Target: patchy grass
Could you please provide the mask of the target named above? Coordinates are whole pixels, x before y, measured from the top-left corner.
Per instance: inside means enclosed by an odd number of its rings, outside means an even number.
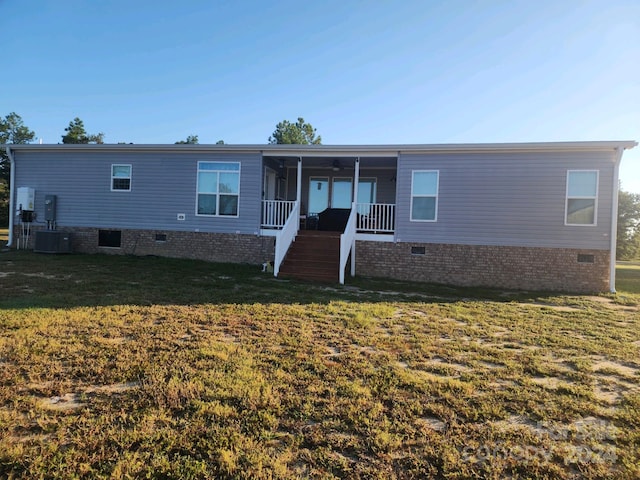
[[[50,256],[11,251],[0,257],[0,477],[57,478],[539,478],[637,478],[640,474],[640,333],[639,296],[630,289],[614,297],[565,296],[447,288],[421,284],[360,279],[344,288],[276,280],[253,267],[155,258],[92,256]]]
[[[640,294],[640,263],[628,262],[619,262],[616,267],[616,289],[623,292]]]

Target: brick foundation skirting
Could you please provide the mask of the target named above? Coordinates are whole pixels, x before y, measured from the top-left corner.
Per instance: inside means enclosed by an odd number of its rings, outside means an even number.
[[[447,244],[391,243],[356,241],[356,275],[429,282],[461,286],[478,286],[526,290],[543,290],[582,293],[604,292],[609,290],[609,251],[554,248],[457,245]]]
[[[447,244],[398,243],[356,241],[356,275],[361,276],[382,277],[463,286],[478,286],[511,289],[556,291],[580,293],[604,292],[609,290],[609,251],[557,248],[457,245]],[[99,228],[65,227],[58,230],[71,232],[72,252],[92,253],[152,255],[220,262],[260,264],[274,259],[274,238],[255,235],[155,230],[122,230],[121,248],[98,247]],[[165,241],[158,241],[155,234],[166,235]],[[31,235],[30,248],[33,248],[35,232]]]
[[[95,228],[61,227],[58,230],[71,232],[72,253],[96,253],[137,255],[141,256],[150,255],[178,258],[184,258],[218,262],[260,264],[274,259],[274,237],[264,237],[247,234],[235,234],[156,230],[133,230],[121,229],[121,248],[102,247],[98,246],[99,229]],[[34,248],[35,230],[31,236],[30,247]],[[156,240],[157,235],[166,235],[164,242]]]

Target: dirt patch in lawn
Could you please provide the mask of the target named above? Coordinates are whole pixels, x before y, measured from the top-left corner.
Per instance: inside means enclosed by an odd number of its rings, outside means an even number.
[[[527,307],[547,308],[559,312],[582,312],[583,310],[579,308],[563,305],[557,305],[535,302],[520,302],[516,305]]]
[[[628,312],[640,311],[640,305],[625,305],[618,303],[612,298],[596,296],[586,296],[584,298],[613,310]]]
[[[563,387],[568,387],[572,385],[572,383],[565,380],[561,378],[553,376],[545,376],[543,377],[532,377],[531,381],[536,384],[550,389],[557,389]]]
[[[424,428],[438,432],[442,432],[446,430],[446,423],[437,418],[433,417],[423,417],[416,420],[416,424]]]
[[[592,367],[594,372],[599,372],[603,371],[608,372],[614,372],[619,375],[626,377],[638,377],[638,372],[640,371],[640,367],[628,364],[624,364],[605,359],[601,357],[597,357],[593,360],[596,360]]]
[[[108,385],[104,385],[100,386],[96,385],[90,386],[83,391],[88,394],[93,393],[119,394],[139,387],[140,386],[139,382],[126,382],[124,383],[120,383]]]
[[[463,372],[467,372],[472,369],[468,366],[460,363],[447,361],[447,360],[442,358],[436,357],[426,362],[426,365],[431,367],[451,369],[455,371]]]
[[[40,405],[44,408],[49,410],[62,411],[69,411],[78,409],[83,407],[87,404],[80,402],[78,394],[73,393],[68,393],[61,396],[56,396],[40,400]]]

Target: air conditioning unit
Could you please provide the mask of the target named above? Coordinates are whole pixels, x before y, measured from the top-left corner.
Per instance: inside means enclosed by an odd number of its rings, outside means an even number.
[[[69,232],[46,230],[36,231],[34,252],[41,253],[52,253],[56,254],[63,253],[71,253],[71,240]]]

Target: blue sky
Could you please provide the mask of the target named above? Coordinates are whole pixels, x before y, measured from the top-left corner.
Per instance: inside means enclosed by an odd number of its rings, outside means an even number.
[[[0,116],[15,110],[44,143],[58,143],[71,118],[81,117],[89,133],[105,132],[105,142],[171,143],[196,133],[202,143],[265,143],[279,121],[302,116],[316,127],[326,144],[433,143],[592,140],[640,140],[640,3],[636,0],[441,1],[331,0],[318,2],[276,1],[49,0],[0,0],[4,59],[0,84]],[[640,193],[640,147],[625,153],[621,173],[623,188]]]

